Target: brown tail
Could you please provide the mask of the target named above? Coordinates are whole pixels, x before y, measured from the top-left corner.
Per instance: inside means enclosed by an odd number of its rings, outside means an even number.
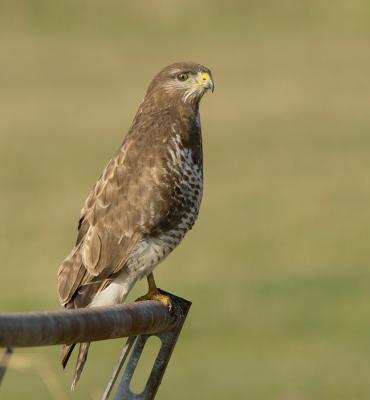
[[[77,360],[73,381],[72,383],[71,390],[75,390],[74,389],[79,379],[86,361],[89,347],[91,343],[81,343]],[[60,362],[64,370],[70,357],[70,356],[76,344],[72,344],[70,345],[63,345],[60,354]]]
[[[96,282],[82,287],[75,293],[70,302],[69,301],[64,307],[68,310],[87,307],[96,293],[102,290],[110,284],[112,280],[107,278],[104,282]],[[72,390],[73,390],[80,376],[86,361],[88,351],[90,343],[81,343],[80,346],[74,377],[72,385]],[[62,346],[60,354],[60,362],[64,369],[65,369],[71,354],[76,344],[66,344]]]
[[[87,358],[88,351],[90,344],[89,342],[84,342],[86,343],[81,343],[80,346],[79,352],[76,365],[75,372],[71,388],[71,390],[74,390],[75,386],[77,383],[79,379],[83,369],[85,363]]]
[[[61,351],[60,354],[60,363],[62,366],[64,370],[66,366],[70,356],[75,346],[75,344],[70,344],[72,345],[62,345]]]

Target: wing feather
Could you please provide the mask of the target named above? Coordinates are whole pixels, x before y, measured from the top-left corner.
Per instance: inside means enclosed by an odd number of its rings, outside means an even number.
[[[82,261],[88,272],[92,275],[96,276],[99,272],[95,269],[98,264],[100,259],[102,243],[99,235],[97,227],[90,227],[87,234],[83,244]]]
[[[163,169],[160,165],[166,162],[162,154],[157,151],[160,146],[156,145],[156,139],[149,137],[144,141],[142,131],[140,135],[133,133],[126,138],[121,147],[101,174],[85,203],[80,215],[77,240],[75,248],[62,264],[58,276],[58,291],[62,305],[72,301],[79,307],[89,305],[96,293],[103,289],[100,283],[110,279],[111,274],[116,274],[124,267],[140,241],[151,233],[161,220],[165,220],[171,210],[171,205],[168,200],[173,193],[163,193],[170,190],[171,186],[163,177]],[[92,288],[82,293],[80,287],[99,283]],[[82,296],[81,300],[77,299]]]
[[[71,298],[73,294],[79,286],[84,276],[86,271],[82,263],[82,257],[80,251],[80,245],[78,245],[72,252],[63,262],[58,272],[58,292],[61,303],[63,305],[67,304]]]

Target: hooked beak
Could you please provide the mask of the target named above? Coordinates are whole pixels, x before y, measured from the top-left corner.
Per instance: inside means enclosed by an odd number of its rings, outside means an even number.
[[[193,84],[192,85],[188,85],[188,87],[199,86],[200,86],[206,89],[211,89],[213,93],[214,89],[214,83],[212,79],[209,74],[205,73],[202,76],[202,82]]]
[[[214,83],[211,77],[207,74],[203,74],[203,80],[202,87],[206,88],[207,89],[211,89],[211,90],[213,94],[214,88]],[[206,75],[209,77],[204,80],[205,76]]]

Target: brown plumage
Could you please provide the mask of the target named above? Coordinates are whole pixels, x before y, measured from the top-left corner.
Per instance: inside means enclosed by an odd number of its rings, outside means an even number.
[[[181,62],[166,67],[154,78],[123,142],[100,176],[86,201],[79,218],[77,240],[74,249],[61,265],[58,274],[58,292],[61,303],[68,309],[116,304],[123,301],[137,280],[149,275],[158,264],[165,259],[180,242],[197,218],[203,191],[202,146],[199,110],[199,102],[207,89],[214,89],[211,74],[207,68],[195,63]],[[78,380],[86,359],[89,344],[83,343],[80,348],[72,389]],[[63,345],[61,353],[61,364],[65,367],[75,345]]]

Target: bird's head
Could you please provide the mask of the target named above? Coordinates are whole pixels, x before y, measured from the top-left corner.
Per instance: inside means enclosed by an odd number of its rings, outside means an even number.
[[[179,101],[190,104],[197,104],[208,89],[214,90],[214,82],[213,82],[210,70],[199,64],[191,62],[181,62],[170,65],[157,74],[148,89],[148,95],[154,95],[156,100],[167,101],[172,104]]]

